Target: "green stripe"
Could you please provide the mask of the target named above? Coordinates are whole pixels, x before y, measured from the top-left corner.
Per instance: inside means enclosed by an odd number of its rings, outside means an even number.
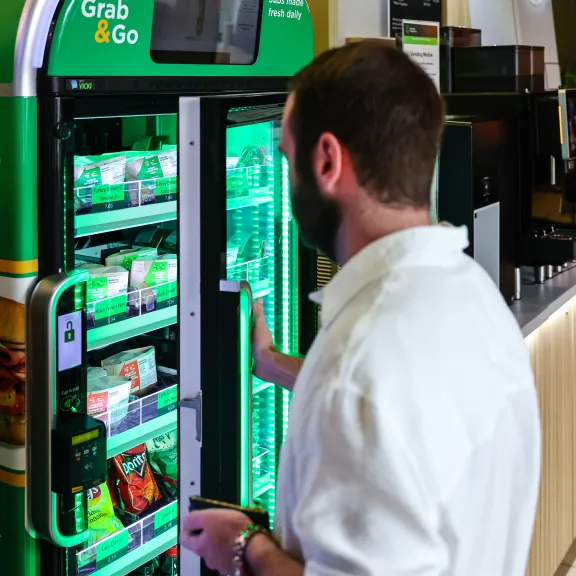
[[[22,274],[0,273],[0,277],[19,279],[23,279],[36,277],[39,274],[36,272],[31,272],[33,273]]]
[[[19,474],[24,475],[26,471],[16,470],[0,465],[0,470],[1,470],[14,474]]]
[[[432,38],[428,37],[408,36],[404,36],[403,40],[404,44],[421,45],[438,46],[438,38],[436,37]]]

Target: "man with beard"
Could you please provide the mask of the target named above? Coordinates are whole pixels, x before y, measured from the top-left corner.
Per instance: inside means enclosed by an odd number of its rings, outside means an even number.
[[[295,77],[283,124],[282,149],[290,162],[293,212],[305,241],[344,267],[315,300],[322,302],[322,328],[305,361],[284,356],[274,346],[259,306],[252,338],[257,376],[294,390],[288,435],[280,459],[275,537],[254,526],[242,512],[210,509],[187,517],[181,543],[203,557],[208,566],[224,574],[263,576],[521,576],[525,574],[538,493],[540,465],[540,430],[536,395],[527,348],[514,318],[487,274],[463,252],[468,244],[466,229],[429,224],[430,191],[444,119],[442,100],[428,76],[402,53],[376,42],[364,42],[325,52]]]

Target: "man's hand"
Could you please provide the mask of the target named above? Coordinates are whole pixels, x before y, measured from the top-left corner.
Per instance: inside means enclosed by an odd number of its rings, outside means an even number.
[[[234,564],[234,542],[246,528],[252,523],[249,517],[239,511],[220,509],[212,509],[190,513],[184,523],[184,528],[181,535],[181,544],[203,558],[208,567],[224,575],[234,574],[236,568]],[[193,535],[197,531],[202,531],[197,535]]]
[[[273,383],[292,392],[295,381],[302,366],[303,360],[297,357],[286,355],[278,351],[274,345],[272,335],[266,323],[262,300],[257,300],[254,305],[253,310],[254,320],[251,335],[251,343],[254,360],[254,375],[262,381]]]
[[[275,350],[272,335],[267,325],[264,314],[263,303],[261,299],[254,302],[253,312],[254,320],[251,335],[252,352],[254,359],[254,373],[257,378],[265,381],[269,378],[270,372],[270,365],[273,361],[272,355]]]

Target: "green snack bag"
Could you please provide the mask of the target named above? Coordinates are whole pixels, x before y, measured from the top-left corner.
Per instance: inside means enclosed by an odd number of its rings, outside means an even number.
[[[94,488],[88,490],[88,527],[90,534],[88,544],[90,546],[102,539],[124,529],[123,525],[115,515],[111,498],[107,483],[104,483]]]

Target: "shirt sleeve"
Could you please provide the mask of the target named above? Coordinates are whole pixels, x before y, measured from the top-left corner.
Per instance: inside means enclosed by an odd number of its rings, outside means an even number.
[[[401,436],[385,421],[386,417],[360,390],[337,390],[324,397],[320,409],[311,410],[299,437],[307,439],[305,445],[292,445],[299,453],[294,479],[297,483],[298,504],[293,517],[294,530],[300,542],[305,560],[305,576],[441,576],[449,569],[448,551],[439,529],[441,521],[436,500],[429,492],[421,466],[411,459],[411,454],[402,443]]]

